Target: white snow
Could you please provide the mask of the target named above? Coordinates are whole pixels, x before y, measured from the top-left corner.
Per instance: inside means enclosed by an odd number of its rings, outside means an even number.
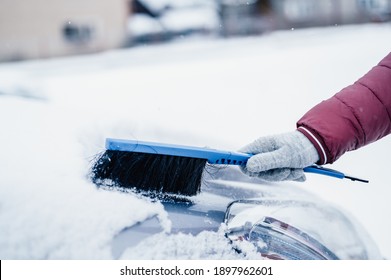
[[[206,7],[196,7],[189,8],[171,9],[167,11],[157,19],[156,19],[144,14],[137,14],[133,15],[128,19],[127,26],[130,35],[136,38],[145,35],[158,36],[171,35],[168,33],[178,34],[182,33],[184,34],[194,32],[202,32],[206,33],[211,32],[216,33],[219,27],[219,17],[214,8],[204,6]]]
[[[162,205],[133,194],[98,190],[87,178],[89,163],[95,154],[103,150],[105,137],[117,137],[237,150],[259,136],[295,130],[295,122],[311,107],[356,80],[390,52],[391,40],[391,24],[377,24],[275,32],[259,37],[224,40],[184,41],[164,45],[113,51],[93,55],[1,64],[0,69],[0,219],[0,259],[111,259],[111,240],[121,230],[157,214],[166,232],[139,244],[136,250],[126,250],[120,258],[233,258],[242,257],[233,254],[221,233],[204,232],[196,236],[181,234],[169,236],[170,224]],[[346,210],[362,224],[378,245],[384,257],[391,258],[391,236],[389,169],[391,138],[387,137],[358,151],[348,153],[331,167],[347,173],[369,179],[371,184],[364,184],[309,174],[306,183],[283,183],[277,184],[307,191]]]
[[[159,15],[156,19],[148,15],[139,13],[131,16],[128,20],[127,25],[127,29],[132,39],[137,41],[137,38],[141,36],[162,36],[169,37],[175,34],[181,34],[183,38],[187,34],[203,33],[216,34],[220,26],[220,21],[216,4],[212,1],[197,0],[185,1],[143,1],[146,6],[150,7],[151,10]]]
[[[143,35],[156,34],[160,33],[164,31],[162,25],[155,19],[147,15],[141,14],[136,14],[134,15],[128,19],[127,26],[129,33],[133,36],[139,36]]]
[[[213,2],[215,1],[203,0],[142,0],[141,2],[149,8],[155,11],[161,11],[167,8],[177,8],[175,9],[184,8],[194,7],[205,6],[213,6],[217,4]]]
[[[175,32],[199,30],[210,31],[214,31],[218,30],[219,23],[219,17],[215,9],[211,9],[210,7],[199,7],[197,8],[192,8],[186,9],[186,8],[175,10],[170,10],[165,13],[160,20],[165,29]]]

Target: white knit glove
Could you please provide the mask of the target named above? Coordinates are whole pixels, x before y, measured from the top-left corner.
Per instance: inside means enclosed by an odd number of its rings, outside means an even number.
[[[318,152],[308,138],[298,131],[295,131],[287,133],[271,136],[262,137],[240,149],[240,152],[255,154],[248,161],[246,166],[242,167],[242,171],[252,177],[259,177],[262,179],[269,181],[282,181],[286,180],[299,181],[305,181],[306,178],[304,174],[303,168],[311,165],[319,160]]]

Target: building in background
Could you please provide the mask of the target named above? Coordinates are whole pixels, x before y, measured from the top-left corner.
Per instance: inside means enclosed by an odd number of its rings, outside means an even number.
[[[32,1],[14,0],[0,0],[0,61],[9,61],[27,59],[46,58],[50,57],[95,52],[123,46],[127,36],[126,23],[129,16],[129,0],[36,0]]]
[[[320,1],[308,0],[219,0],[220,6],[223,36],[258,34],[274,30],[321,26],[328,26],[374,22],[382,22],[391,20],[391,0],[324,0]]]
[[[371,22],[383,22],[391,20],[391,0],[324,0],[320,1],[310,0],[98,0],[37,0],[33,1],[11,0],[0,0],[0,61],[10,61],[89,53],[141,44],[152,43],[193,36],[213,36],[222,37],[254,35],[277,30],[318,26],[330,26]]]

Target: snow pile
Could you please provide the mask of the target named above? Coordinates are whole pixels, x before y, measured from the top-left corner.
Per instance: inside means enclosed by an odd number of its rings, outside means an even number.
[[[219,19],[216,10],[212,9],[209,7],[200,7],[196,8],[189,9],[171,10],[167,11],[162,17],[161,22],[165,29],[174,32],[191,31],[214,31],[218,29],[219,23]]]
[[[241,254],[237,254],[232,248],[232,246],[227,238],[224,237],[224,233],[222,231],[216,232],[204,231],[195,236],[188,234],[179,233],[174,235],[158,234],[143,241],[138,245],[125,251],[121,258],[124,259],[140,259],[147,260],[172,259],[234,259],[249,258]],[[253,258],[257,259],[261,258],[254,253]]]
[[[144,220],[152,215],[159,215],[163,221],[166,217],[162,205],[134,196],[98,190],[86,178],[87,163],[82,154],[82,147],[77,138],[78,132],[74,130],[74,120],[69,112],[45,102],[8,97],[1,97],[0,102],[1,110],[0,117],[2,151],[0,175],[1,179],[0,190],[0,259],[41,259],[45,258],[100,259],[111,259],[111,239],[123,228]]]

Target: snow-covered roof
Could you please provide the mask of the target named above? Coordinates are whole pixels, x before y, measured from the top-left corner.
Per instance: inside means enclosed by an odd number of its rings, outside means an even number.
[[[155,19],[147,15],[143,14],[135,14],[130,17],[129,18],[127,24],[127,28],[131,36],[139,36],[147,34],[154,34],[164,32],[164,29],[162,25]]]
[[[162,16],[161,21],[164,27],[169,30],[174,31],[188,30],[195,29],[204,29],[208,30],[217,28],[219,24],[219,21],[217,13],[209,8],[200,7],[198,8],[187,9],[169,10]]]
[[[212,1],[197,0],[179,1],[170,1],[166,0],[162,1],[147,0],[142,3],[154,8],[153,12],[160,15],[157,19],[144,14],[133,14],[128,21],[128,30],[131,36],[139,36],[151,34],[165,33],[165,32],[177,34],[182,32],[210,30],[216,30],[219,26],[219,16],[217,10],[213,5],[209,5]],[[169,4],[171,8],[167,8]]]
[[[198,6],[213,5],[214,5],[218,2],[211,0],[137,0],[139,1],[145,5],[145,6],[153,11],[161,11],[167,8],[185,8]]]

